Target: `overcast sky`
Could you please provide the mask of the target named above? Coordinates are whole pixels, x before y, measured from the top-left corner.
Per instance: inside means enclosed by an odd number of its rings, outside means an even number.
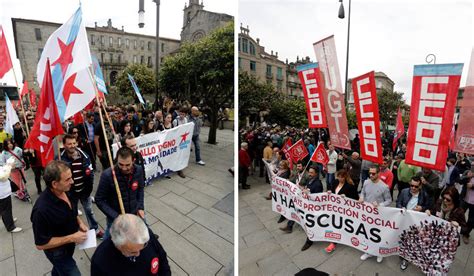
[[[138,0],[61,0],[0,0],[0,22],[7,36],[9,49],[17,72],[18,81],[21,81],[21,74],[19,71],[19,62],[16,58],[11,20],[12,17],[17,18],[32,19],[60,23],[64,23],[71,17],[82,1],[83,15],[87,27],[93,27],[95,21],[100,26],[106,26],[108,18],[112,19],[113,26],[119,28],[123,25],[126,32],[130,32],[151,35],[156,35],[156,4],[151,0],[145,0],[145,26],[142,30],[138,26]],[[160,0],[160,37],[164,37],[176,39],[180,39],[180,34],[183,22],[183,11],[185,3],[189,3],[189,0]],[[204,9],[215,12],[224,13],[235,16],[237,9],[237,0],[204,0]],[[1,81],[2,83],[6,82],[10,85],[14,85],[14,80],[13,75],[10,71]]]
[[[464,63],[464,68],[461,86],[465,85],[474,36],[472,0],[353,0],[351,10],[351,21],[349,67],[349,78],[356,77],[373,70],[385,72],[395,83],[395,90],[404,93],[409,105],[411,97],[411,89],[414,65],[426,64],[425,57],[431,53],[436,55],[436,63]],[[264,46],[267,52],[278,51],[280,60],[296,61],[296,57],[308,56],[316,62],[312,44],[334,33],[342,83],[345,77],[345,69],[347,34],[348,0],[344,0],[346,19],[338,19],[339,0],[239,0],[239,25],[249,26],[251,38],[260,38],[260,44]]]

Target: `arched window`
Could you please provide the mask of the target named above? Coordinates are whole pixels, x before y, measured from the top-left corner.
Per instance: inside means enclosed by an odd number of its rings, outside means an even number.
[[[253,43],[249,42],[249,52],[251,55],[255,55],[256,53],[255,49],[255,45]]]
[[[117,75],[118,75],[117,71],[112,71],[110,74],[110,85],[115,85],[117,79]]]

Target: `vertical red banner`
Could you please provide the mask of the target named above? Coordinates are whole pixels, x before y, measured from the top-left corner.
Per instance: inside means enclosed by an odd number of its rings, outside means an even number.
[[[360,137],[360,150],[362,159],[374,162],[375,163],[381,164],[383,160],[381,139],[380,134],[380,125],[378,103],[375,82],[374,71],[373,71],[353,79],[352,83],[354,98],[354,103],[356,110],[357,121]]]
[[[327,128],[327,122],[322,91],[320,72],[319,68],[318,63],[309,63],[297,67],[298,75],[303,88],[304,95],[306,106],[308,121],[309,128]]]
[[[335,45],[334,36],[331,36],[313,44],[314,49],[321,73],[324,86],[323,95],[331,143],[336,147],[346,149],[351,149],[347,121],[344,98],[340,77],[339,68]]]
[[[407,139],[407,144],[406,163],[423,167],[434,169],[440,171],[444,170],[448,152],[450,133],[452,128],[456,102],[461,76],[463,64],[438,64],[434,65],[415,65],[412,90],[412,100],[410,114],[410,121]]]
[[[474,153],[474,125],[472,122],[472,118],[474,118],[474,47],[471,54],[470,65],[467,78],[466,84],[463,95],[463,98],[460,103],[460,113],[457,130],[456,134],[455,139],[454,151],[461,152],[473,155]]]

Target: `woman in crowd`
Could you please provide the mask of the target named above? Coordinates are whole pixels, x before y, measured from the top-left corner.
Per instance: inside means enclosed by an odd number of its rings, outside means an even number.
[[[1,157],[2,164],[6,164],[6,162],[9,158],[13,157],[15,162],[12,166],[10,177],[13,182],[17,185],[18,189],[15,195],[21,200],[27,201],[29,197],[25,189],[24,176],[24,171],[25,163],[23,157],[23,152],[20,147],[16,147],[12,139],[9,138],[4,141],[3,146],[4,149],[2,153],[2,159]]]
[[[16,233],[22,231],[22,228],[16,227],[15,224],[16,218],[13,218],[12,211],[12,206],[11,197],[12,191],[10,182],[8,178],[11,170],[11,168],[15,161],[11,158],[8,162],[4,163],[4,166],[0,168],[0,215],[5,227],[8,232]]]
[[[154,123],[153,119],[147,118],[145,122],[145,124],[142,130],[141,135],[145,135],[154,132]]]
[[[134,135],[132,131],[132,127],[130,122],[127,120],[123,120],[121,125],[122,125],[120,132],[120,140],[121,142],[122,138],[128,135],[130,135],[134,137]]]
[[[355,200],[359,199],[356,186],[355,186],[353,181],[350,177],[348,173],[344,168],[336,172],[336,180],[332,186],[330,192],[339,195],[347,197]],[[335,243],[331,243],[324,249],[328,253],[332,253],[336,247]]]
[[[170,113],[168,113],[165,118],[164,121],[164,122],[161,126],[160,132],[161,131],[162,131],[170,129],[173,127],[172,124],[172,114]]]
[[[275,169],[276,174],[277,176],[285,179],[289,179],[290,175],[291,175],[291,171],[289,167],[289,162],[286,160],[280,161],[278,169]],[[282,215],[281,214],[279,221],[282,221],[286,218]],[[266,197],[266,199],[270,198],[270,200],[272,196],[271,191],[268,197]]]

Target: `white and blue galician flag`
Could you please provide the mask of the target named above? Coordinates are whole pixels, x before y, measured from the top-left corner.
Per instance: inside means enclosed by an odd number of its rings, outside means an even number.
[[[95,56],[92,56],[93,67],[95,79],[99,92],[101,92],[105,94],[108,94],[102,71],[98,60]]]
[[[130,74],[127,74],[130,81],[137,96],[141,104],[145,105],[144,99],[143,98],[140,92],[138,87],[135,82],[133,78]]]
[[[54,32],[48,39],[46,43],[37,67],[37,79],[39,84],[42,85],[47,58],[51,63],[51,71],[53,83],[55,99],[57,106],[59,115],[62,121],[72,116],[83,109],[94,99],[95,95],[94,82],[91,77],[89,70],[92,64],[91,56],[81,8],[80,6],[71,18]]]

